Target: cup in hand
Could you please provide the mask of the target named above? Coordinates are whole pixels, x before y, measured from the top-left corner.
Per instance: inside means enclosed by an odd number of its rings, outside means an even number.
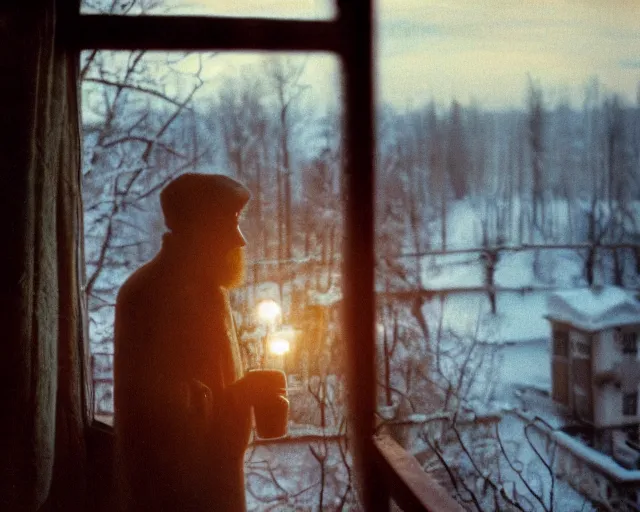
[[[259,374],[254,376],[258,378],[264,391],[261,395],[259,400],[254,403],[254,415],[256,432],[257,436],[263,439],[271,439],[285,436],[287,432],[289,406],[289,402],[286,397],[286,375],[281,370],[255,370],[250,373]]]

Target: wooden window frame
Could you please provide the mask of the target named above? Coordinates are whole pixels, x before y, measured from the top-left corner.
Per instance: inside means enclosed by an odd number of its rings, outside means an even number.
[[[389,511],[390,497],[414,510],[461,510],[458,504],[425,473],[415,459],[391,440],[376,437],[376,400],[374,258],[374,167],[375,157],[373,93],[373,0],[337,0],[337,14],[334,19],[318,21],[251,18],[228,18],[212,16],[139,16],[64,14],[59,19],[57,37],[61,43],[79,54],[82,50],[229,51],[262,51],[325,52],[335,54],[342,62],[344,94],[346,174],[345,179],[345,227],[343,324],[346,336],[349,367],[348,377],[351,444],[358,461],[359,496],[365,511]]]

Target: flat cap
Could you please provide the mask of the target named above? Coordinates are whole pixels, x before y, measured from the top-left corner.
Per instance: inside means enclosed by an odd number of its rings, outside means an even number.
[[[250,191],[241,183],[225,175],[213,174],[185,173],[172,181],[160,192],[160,201],[167,228],[173,231],[185,226],[196,224],[208,220],[229,218],[240,212],[251,197]]]

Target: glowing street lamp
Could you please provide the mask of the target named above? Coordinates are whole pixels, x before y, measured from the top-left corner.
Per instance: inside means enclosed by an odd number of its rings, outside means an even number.
[[[267,352],[270,351],[269,342],[271,328],[275,325],[277,320],[281,315],[282,311],[280,306],[275,300],[268,299],[260,302],[257,306],[257,316],[260,322],[266,326],[266,332],[262,341],[262,347],[261,366],[264,368],[266,362]]]
[[[274,338],[269,341],[269,351],[274,355],[279,356],[283,356],[290,351],[290,343],[288,340],[281,338]]]
[[[275,323],[277,319],[281,314],[281,308],[279,304],[273,300],[264,300],[259,303],[257,307],[257,314],[259,319],[264,323],[268,325],[271,325]]]
[[[290,326],[282,326],[280,329],[272,333],[269,337],[267,347],[271,357],[270,358],[271,364],[284,371],[285,357],[290,351],[293,343],[296,337],[296,331]]]

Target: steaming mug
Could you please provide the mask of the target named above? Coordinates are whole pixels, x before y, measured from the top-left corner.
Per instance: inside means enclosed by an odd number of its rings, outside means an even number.
[[[289,407],[289,402],[285,395],[281,394],[274,394],[273,396],[264,398],[260,403],[255,403],[253,407],[256,435],[263,439],[272,439],[282,437],[287,434]],[[284,390],[286,395],[286,374],[280,370],[251,370],[260,374],[260,378],[269,389],[276,389],[280,388]]]

